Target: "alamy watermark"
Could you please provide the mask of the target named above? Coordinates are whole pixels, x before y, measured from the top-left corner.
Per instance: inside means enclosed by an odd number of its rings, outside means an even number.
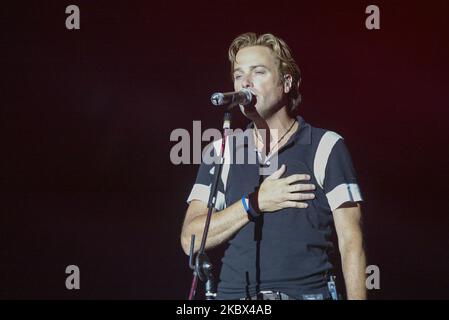
[[[65,270],[65,273],[70,275],[66,277],[65,285],[68,290],[79,289],[80,289],[80,270],[78,266],[74,265],[68,265]]]
[[[365,27],[369,30],[379,30],[380,28],[380,10],[378,6],[376,5],[370,5],[366,7],[365,12],[365,13],[370,15],[365,19]]]
[[[74,29],[79,30],[80,28],[80,10],[78,6],[76,5],[70,5],[66,7],[65,12],[67,14],[71,14],[66,18],[65,23],[65,25],[68,30],[72,30]]]
[[[376,265],[368,265],[366,268],[365,272],[367,275],[366,282],[365,280],[366,289],[370,290],[375,289],[377,290],[380,289],[380,270],[378,266]]]
[[[188,164],[218,164],[221,160],[221,145],[223,137],[220,130],[214,128],[210,128],[202,132],[201,125],[201,121],[193,121],[192,133],[183,128],[178,128],[173,130],[170,135],[170,142],[178,142],[170,149],[170,159],[173,165]],[[244,131],[241,129],[227,129],[226,149],[224,155],[224,164],[264,164],[261,169],[264,175],[268,175],[274,172],[278,169],[278,157],[276,152],[265,157],[263,150],[257,150],[254,141],[253,129],[249,128]],[[278,141],[278,130],[269,130],[271,141]],[[258,134],[259,138],[264,137],[268,137],[266,129],[259,129]],[[207,145],[202,149],[202,142],[209,142],[213,141]]]

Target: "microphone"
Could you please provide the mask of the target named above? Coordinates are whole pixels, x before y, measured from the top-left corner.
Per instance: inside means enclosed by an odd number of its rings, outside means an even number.
[[[238,104],[245,105],[249,104],[251,101],[253,96],[250,90],[245,88],[237,92],[233,92],[221,93],[219,92],[212,94],[211,99],[212,104],[216,106],[228,105],[233,106]]]

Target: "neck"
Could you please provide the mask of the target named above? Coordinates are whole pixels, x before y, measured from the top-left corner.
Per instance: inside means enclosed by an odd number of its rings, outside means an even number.
[[[284,107],[270,117],[265,119],[261,118],[254,121],[256,126],[255,139],[258,149],[262,149],[263,153],[267,155],[281,147],[285,143],[286,139],[291,133],[295,123],[296,119],[290,116]]]
[[[261,117],[255,120],[254,122],[257,128],[258,129],[273,130],[277,129],[280,133],[286,131],[291,126],[292,122],[296,118],[291,117],[288,113],[286,107],[283,107],[269,117],[265,119]]]

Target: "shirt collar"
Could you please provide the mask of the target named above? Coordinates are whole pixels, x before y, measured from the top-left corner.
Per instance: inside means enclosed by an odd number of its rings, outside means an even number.
[[[297,142],[298,144],[302,144],[307,145],[311,144],[311,140],[312,131],[311,126],[307,123],[305,121],[301,116],[297,116],[297,118],[296,118],[300,125],[299,130],[296,131],[293,137],[293,141]]]
[[[311,126],[307,123],[305,121],[301,116],[297,116],[296,118],[300,126],[299,125],[299,130],[297,130],[293,136],[289,141],[287,144],[288,145],[293,142],[304,145],[308,145],[311,144],[311,135],[312,133]],[[252,122],[247,125],[246,129],[254,127],[254,123]]]

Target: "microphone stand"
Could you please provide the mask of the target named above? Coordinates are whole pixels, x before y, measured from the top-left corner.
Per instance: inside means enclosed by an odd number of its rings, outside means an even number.
[[[212,271],[212,265],[210,262],[208,257],[205,252],[205,246],[211,218],[217,198],[218,185],[224,161],[224,155],[228,133],[231,125],[231,114],[230,112],[231,106],[228,106],[224,114],[223,125],[223,136],[219,158],[220,161],[215,163],[213,182],[208,202],[208,211],[204,228],[203,235],[200,246],[200,248],[196,256],[195,263],[193,263],[194,257],[194,253],[195,235],[192,235],[191,239],[189,261],[189,265],[193,272],[193,276],[189,296],[189,300],[194,300],[195,298],[196,290],[198,282],[198,278],[205,283],[205,291],[206,300],[214,300],[216,296],[215,287]]]

